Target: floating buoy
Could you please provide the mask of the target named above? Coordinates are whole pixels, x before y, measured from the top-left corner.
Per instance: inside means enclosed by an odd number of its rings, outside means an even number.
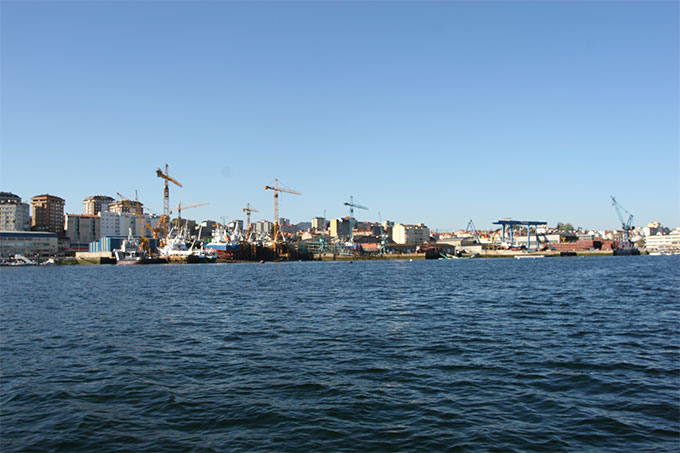
[[[409,262],[413,262],[413,259],[409,259]]]

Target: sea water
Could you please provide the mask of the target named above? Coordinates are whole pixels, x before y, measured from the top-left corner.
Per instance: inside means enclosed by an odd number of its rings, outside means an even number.
[[[318,262],[125,266],[62,266],[0,269],[2,289],[0,337],[1,345],[0,445],[3,452],[20,450],[143,451],[437,451],[560,451],[678,451],[680,447],[680,256],[549,258],[541,260],[485,259],[420,261]]]

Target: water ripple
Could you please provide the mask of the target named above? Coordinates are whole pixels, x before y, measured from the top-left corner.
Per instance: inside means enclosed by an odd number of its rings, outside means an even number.
[[[604,257],[578,260],[477,260],[410,262],[302,263],[120,267],[98,266],[0,270],[0,276],[23,290],[2,298],[0,428],[2,451],[104,450],[109,451],[441,451],[680,451],[680,345],[678,341],[680,278],[678,257]]]

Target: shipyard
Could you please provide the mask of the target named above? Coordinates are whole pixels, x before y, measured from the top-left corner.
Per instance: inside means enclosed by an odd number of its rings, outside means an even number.
[[[465,229],[452,232],[432,232],[425,223],[405,224],[388,220],[366,221],[356,219],[369,209],[350,196],[344,205],[349,215],[328,220],[324,217],[313,217],[310,222],[291,223],[289,219],[279,216],[279,197],[303,194],[279,184],[278,179],[263,189],[273,193],[273,221],[263,219],[251,222],[251,215],[262,212],[248,203],[241,209],[246,219],[219,222],[211,220],[196,221],[187,217],[186,211],[209,204],[205,202],[183,205],[181,201],[171,208],[170,199],[171,186],[182,187],[182,183],[171,175],[167,164],[154,172],[162,182],[163,214],[147,214],[137,195],[133,200],[117,192],[118,199],[104,195],[89,196],[83,199],[83,214],[64,213],[65,199],[47,194],[31,197],[32,216],[27,203],[11,192],[0,192],[1,225],[0,230],[0,256],[3,265],[66,264],[156,264],[234,262],[370,260],[383,259],[407,259],[528,258],[648,254],[659,255],[680,253],[680,228],[669,229],[654,221],[639,229],[633,225],[634,216],[611,195],[612,215],[617,215],[621,226],[619,230],[585,230],[561,223],[552,228],[544,221],[525,221],[506,218],[493,222],[495,229],[478,230],[471,219]]]
[[[29,452],[543,452],[680,452],[680,1],[213,1],[30,1],[0,0],[0,330],[0,453]]]

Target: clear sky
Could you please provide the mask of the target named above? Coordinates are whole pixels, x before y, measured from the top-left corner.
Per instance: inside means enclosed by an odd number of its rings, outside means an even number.
[[[185,186],[171,189],[171,205],[210,202],[183,215],[196,219],[245,218],[241,210],[248,202],[260,211],[253,219],[272,218],[272,192],[262,188],[277,179],[303,196],[281,194],[280,215],[298,223],[325,214],[329,219],[349,214],[343,203],[351,197],[370,208],[357,216],[360,220],[385,220],[427,224],[432,230],[447,231],[465,227],[470,218],[482,230],[501,217],[571,223],[586,228],[620,226],[608,197],[613,194],[635,216],[636,227],[657,219],[670,228],[680,224],[680,140],[679,1],[480,2],[45,2],[1,1],[0,189],[26,198],[47,192],[65,198],[68,213],[82,213],[82,198],[96,194],[136,196],[153,212],[162,213],[162,181],[155,176],[155,169],[169,163],[170,173]]]

